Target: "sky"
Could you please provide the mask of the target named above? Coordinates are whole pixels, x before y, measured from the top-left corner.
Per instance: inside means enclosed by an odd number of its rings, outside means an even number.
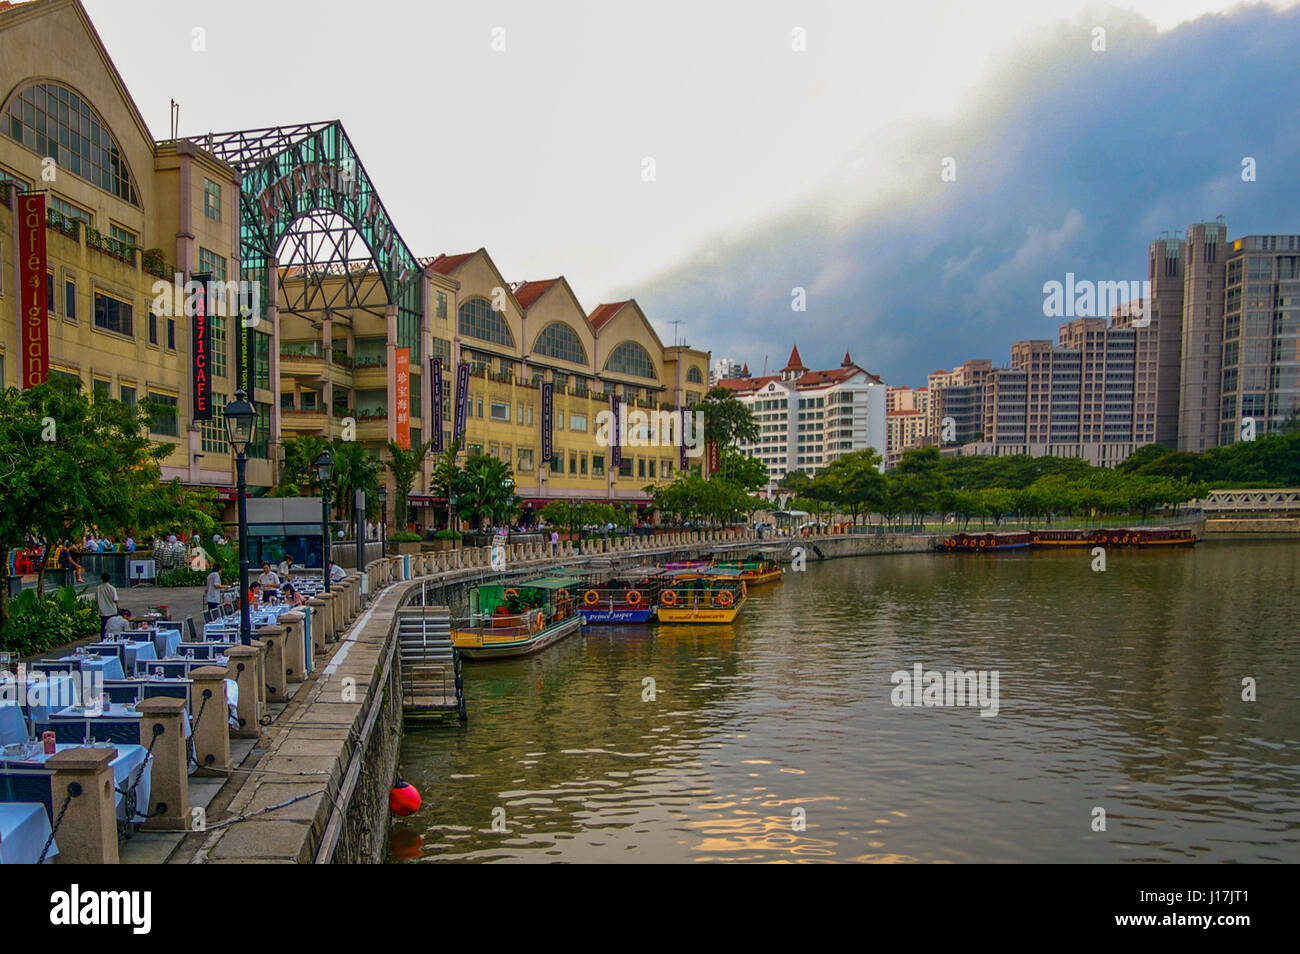
[[[169,136],[169,100],[180,102],[180,135],[331,119],[342,120],[403,239],[418,257],[486,247],[508,282],[565,275],[588,312],[601,302],[635,296],[667,344],[677,339],[750,364],[754,372],[782,366],[793,342],[810,367],[837,366],[844,352],[891,384],[923,385],[925,373],[977,356],[1005,363],[1017,338],[1055,338],[1058,319],[1043,316],[1043,283],[1073,274],[1096,281],[1145,279],[1147,246],[1153,238],[1223,214],[1231,237],[1255,232],[1300,232],[1293,179],[1300,125],[1293,103],[1300,69],[1300,12],[1290,0],[1248,6],[1213,0],[1156,0],[1100,5],[1064,0],[890,4],[837,2],[477,3],[305,0],[83,0],[156,139]],[[1241,177],[1246,157],[1254,159],[1254,181]]]

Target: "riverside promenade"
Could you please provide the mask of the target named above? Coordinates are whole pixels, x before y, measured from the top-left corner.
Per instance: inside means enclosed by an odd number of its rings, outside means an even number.
[[[446,586],[512,575],[709,556],[754,546],[781,546],[788,561],[792,547],[803,547],[806,559],[933,550],[935,535],[881,534],[802,536],[761,539],[751,530],[688,532],[562,545],[553,557],[548,544],[507,544],[504,568],[492,568],[491,547],[469,548],[384,557],[349,575],[327,597],[314,599],[302,611],[283,615],[279,625],[259,628],[253,648],[234,654],[228,668],[209,667],[196,678],[218,687],[227,675],[240,685],[240,727],[228,739],[224,721],[198,718],[194,734],[200,774],[169,782],[196,795],[172,812],[189,820],[170,831],[142,832],[134,837],[137,859],[180,863],[378,863],[383,860],[389,823],[388,792],[394,782],[403,727],[401,682],[396,633],[397,611],[431,584]],[[301,652],[304,630],[311,634],[310,673]]]

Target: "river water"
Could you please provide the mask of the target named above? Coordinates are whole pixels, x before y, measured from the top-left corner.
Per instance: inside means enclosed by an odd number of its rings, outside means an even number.
[[[1214,542],[1190,550],[1110,551],[1105,571],[1094,571],[1091,553],[925,554],[834,560],[754,591],[735,625],[720,627],[612,627],[588,630],[532,658],[465,665],[468,726],[407,732],[401,771],[424,795],[421,812],[394,822],[389,857],[396,861],[658,862],[773,861],[1300,862],[1300,543],[1260,541]],[[893,674],[983,670],[986,706],[902,706]],[[1243,701],[1245,679],[1253,680],[1255,701]]]

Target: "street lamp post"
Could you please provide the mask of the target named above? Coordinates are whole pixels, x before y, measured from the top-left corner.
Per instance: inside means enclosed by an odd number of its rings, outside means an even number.
[[[382,485],[377,489],[377,494],[381,508],[381,519],[379,527],[379,533],[381,545],[381,556],[386,556],[386,525],[387,513],[386,508],[387,494],[387,490],[386,486]]]
[[[513,494],[515,483],[512,477],[507,477],[502,479],[502,488],[505,492],[507,501],[509,496]],[[505,514],[507,526],[507,544],[512,539],[512,520],[513,514],[508,512]]]
[[[251,644],[251,623],[248,599],[249,581],[249,544],[247,514],[246,454],[254,434],[256,419],[256,409],[246,399],[246,392],[238,390],[233,401],[225,407],[224,416],[228,442],[236,454],[238,530],[239,535],[240,623],[240,641],[246,645]]]
[[[322,540],[322,559],[323,587],[325,592],[330,592],[331,584],[329,566],[331,550],[329,523],[329,507],[328,492],[333,473],[334,464],[327,448],[314,462],[322,492],[322,513],[321,518]]]

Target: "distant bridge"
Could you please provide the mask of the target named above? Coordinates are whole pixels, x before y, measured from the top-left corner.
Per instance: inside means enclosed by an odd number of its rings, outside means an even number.
[[[1300,516],[1300,489],[1245,489],[1241,490],[1215,490],[1203,499],[1191,501],[1188,506],[1201,508],[1207,518],[1236,516],[1249,514],[1256,515]]]

